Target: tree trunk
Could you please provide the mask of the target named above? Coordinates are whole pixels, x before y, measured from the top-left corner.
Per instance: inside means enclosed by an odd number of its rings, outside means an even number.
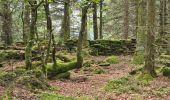
[[[70,38],[70,0],[65,0],[64,3],[64,15],[62,23],[61,32],[60,36],[61,38],[61,42],[66,41]]]
[[[52,23],[50,11],[49,7],[49,3],[48,0],[45,0],[45,5],[44,6],[46,15],[47,25],[47,31],[49,35],[49,39],[47,51],[45,60],[45,64],[47,64],[48,59],[50,51],[50,47],[53,46],[52,55],[54,65],[56,65],[55,50],[55,44],[54,35],[52,33]]]
[[[4,41],[4,45],[6,46],[11,45],[13,41],[12,32],[12,13],[10,7],[10,1],[8,0],[4,0],[0,1],[2,2],[2,20],[3,24],[2,25],[2,40]]]
[[[167,10],[166,7],[166,2],[167,4],[166,0],[160,0],[160,30],[159,30],[161,38],[163,36],[166,30],[165,31],[166,25],[167,22],[166,21],[166,15],[167,17],[166,10]]]
[[[31,62],[32,58],[32,49],[34,41],[35,33],[36,25],[37,13],[37,9],[36,4],[37,4],[36,0],[33,0],[31,6],[31,20],[30,29],[29,40],[25,49],[25,57],[26,69],[27,69],[31,70],[32,68],[32,60]]]
[[[155,24],[156,16],[155,18],[156,10],[155,12],[156,7],[155,9],[156,0],[147,0],[148,5],[147,3],[148,8],[147,6],[148,11],[147,22],[147,29],[148,27],[147,32],[146,44],[146,48],[145,55],[146,55],[145,60],[145,67],[144,67],[146,72],[151,75],[151,76],[156,77],[155,66],[155,52],[156,54],[154,45],[155,43]]]
[[[103,1],[105,0],[100,0],[100,39],[103,39]]]
[[[86,31],[84,30],[86,30],[87,20],[87,12],[88,8],[86,4],[82,9],[82,13],[81,24],[81,29],[79,35],[78,43],[77,52],[77,68],[81,68],[83,65],[82,49],[83,39],[84,35]]]
[[[24,8],[23,11],[24,9],[23,14],[23,41],[26,45],[27,44],[30,31],[30,6],[29,5],[25,0],[24,4]]]
[[[145,13],[146,11],[145,7],[146,8],[145,4],[146,6],[146,1],[144,0],[139,0],[138,5],[138,23],[137,28],[138,26],[137,31],[137,50],[138,48],[143,51],[144,51],[145,44],[146,34],[145,36],[146,30],[146,18],[144,16],[147,14]]]
[[[128,39],[129,31],[129,0],[124,0],[124,25],[123,29],[124,27],[123,33],[123,37],[124,39]]]
[[[97,15],[97,4],[95,3],[93,3],[93,28],[94,36],[94,40],[98,39],[98,28]]]

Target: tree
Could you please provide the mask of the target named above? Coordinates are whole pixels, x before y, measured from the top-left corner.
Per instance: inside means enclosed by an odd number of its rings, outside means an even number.
[[[143,51],[145,49],[141,49],[145,47],[145,43],[146,35],[145,36],[146,32],[146,16],[145,18],[146,12],[145,14],[146,10],[145,8],[146,8],[145,4],[146,6],[146,0],[137,0],[138,2],[138,6],[137,4],[138,8],[137,6],[138,13],[137,18],[138,16],[137,20],[137,24],[138,22],[137,27],[137,38],[136,36],[137,40],[137,48],[138,48]]]
[[[32,58],[32,49],[34,41],[34,40],[36,29],[37,14],[37,10],[39,6],[44,2],[42,0],[38,5],[36,0],[31,0],[29,1],[28,1],[30,5],[31,9],[31,20],[30,29],[29,40],[25,49],[25,61],[26,69],[27,69],[31,70],[32,68],[32,60],[31,62]]]
[[[11,45],[13,43],[13,39],[12,34],[13,36],[12,27],[12,12],[10,8],[10,1],[8,0],[1,0],[2,6],[1,5],[2,9],[2,14],[1,12],[2,16],[2,23],[3,21],[2,29],[3,33],[2,31],[3,35],[2,33],[2,39],[4,42],[5,46]]]
[[[147,73],[154,77],[156,77],[155,66],[155,46],[154,48],[155,40],[155,22],[156,18],[155,15],[156,13],[155,8],[156,0],[147,0],[147,4],[148,2],[147,7],[148,11],[147,20],[147,29],[148,27],[147,32],[146,44],[146,48],[145,55],[146,55],[145,60],[145,64],[144,68],[146,72]]]
[[[62,23],[61,31],[60,38],[61,36],[61,41],[65,41],[69,39],[70,37],[70,0],[64,0],[64,15]]]
[[[124,24],[123,28],[124,26],[123,33],[123,37],[124,39],[128,39],[129,31],[129,0],[124,0]]]
[[[23,23],[23,40],[25,44],[27,44],[30,31],[30,4],[29,6],[28,2],[24,1],[24,5],[23,9],[24,7],[23,12],[23,17],[22,15],[23,19],[22,21]]]
[[[98,23],[97,19],[98,21],[97,14],[97,3],[95,2],[94,1],[92,7],[93,5],[93,28],[94,36],[94,40],[98,39]]]
[[[81,24],[81,27],[78,40],[77,55],[77,68],[81,68],[83,65],[82,49],[82,48],[83,44],[82,46],[83,42],[83,38],[86,31],[87,21],[87,17],[88,5],[89,4],[85,3],[82,8]]]
[[[166,6],[167,2],[166,0],[160,0],[160,31],[159,29],[160,33],[159,31],[161,38],[163,36],[166,30],[166,26],[167,22],[166,23],[167,19],[166,21],[167,11],[167,4]]]
[[[100,0],[100,39],[103,39],[103,1],[105,0]]]

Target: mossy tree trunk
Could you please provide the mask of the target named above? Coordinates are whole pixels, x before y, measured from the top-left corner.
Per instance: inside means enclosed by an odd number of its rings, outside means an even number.
[[[31,18],[30,29],[29,40],[25,49],[25,62],[26,68],[27,70],[31,70],[32,68],[32,60],[31,62],[32,58],[32,49],[34,41],[35,34],[36,30],[35,32],[36,28],[37,14],[37,10],[39,6],[43,3],[43,1],[41,2],[37,5],[37,1],[35,0],[31,0],[29,1],[28,1],[30,5],[31,9]]]
[[[87,15],[88,7],[86,4],[84,7],[83,5],[82,12],[81,23],[81,27],[79,35],[78,43],[77,52],[77,68],[81,68],[83,65],[82,49],[83,43],[83,38],[86,31],[87,19]]]
[[[100,0],[100,39],[103,39],[103,1],[105,0]]]
[[[124,0],[124,16],[123,29],[123,37],[124,39],[128,39],[129,31],[129,0]]]
[[[148,5],[147,3],[148,8],[147,6],[148,11],[147,20],[147,29],[148,27],[147,32],[146,44],[145,59],[145,64],[144,68],[146,72],[147,73],[154,77],[156,77],[155,66],[155,53],[156,53],[154,45],[155,43],[155,24],[156,16],[155,18],[156,10],[155,12],[156,6],[155,8],[156,0],[147,0]]]
[[[146,16],[145,18],[146,12],[145,14],[146,10],[145,8],[146,8],[145,4],[146,6],[146,0],[139,0],[138,3],[138,19],[137,17],[138,21],[137,24],[138,22],[137,27],[138,27],[137,30],[137,51],[142,51],[143,53],[145,45],[146,33]]]
[[[64,15],[62,23],[61,32],[60,34],[61,40],[60,39],[61,42],[66,41],[70,38],[70,0],[64,0]]]
[[[4,41],[4,45],[7,46],[12,44],[13,42],[13,40],[12,33],[13,35],[12,30],[12,12],[10,8],[10,1],[8,0],[1,0],[1,2],[2,6],[1,4],[2,9],[1,7],[2,11],[2,23],[3,21],[2,26],[2,40]]]
[[[166,29],[166,25],[167,21],[166,23],[167,19],[166,21],[167,14],[167,10],[166,12],[167,8],[165,7],[167,7],[166,3],[167,5],[167,1],[165,0],[160,0],[160,27],[159,32],[161,37],[165,34],[166,30],[165,27]]]
[[[29,36],[30,30],[30,4],[29,6],[28,2],[24,1],[24,5],[23,14],[23,41],[26,45],[27,44]]]
[[[98,39],[98,23],[97,19],[98,21],[97,14],[97,3],[94,2],[92,6],[93,6],[93,28],[94,36],[94,40]]]

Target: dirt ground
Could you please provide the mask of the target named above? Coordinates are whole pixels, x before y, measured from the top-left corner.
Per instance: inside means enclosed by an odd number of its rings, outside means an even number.
[[[48,82],[53,86],[58,88],[59,89],[55,92],[65,96],[78,97],[83,97],[81,96],[88,97],[92,99],[98,98],[96,99],[99,100],[145,100],[143,99],[150,100],[170,100],[170,93],[162,94],[161,96],[153,94],[153,90],[154,90],[160,87],[170,87],[170,80],[167,78],[160,75],[160,76],[156,78],[148,85],[142,88],[141,93],[133,93],[135,92],[129,93],[124,93],[108,92],[104,91],[104,87],[107,83],[107,82],[111,80],[120,78],[128,75],[130,71],[137,68],[137,66],[130,63],[131,57],[129,56],[120,56],[120,62],[117,64],[110,64],[112,65],[106,67],[102,67],[105,72],[106,73],[98,74],[94,74],[89,70],[81,70],[83,69],[76,70],[72,70],[71,73],[71,78],[67,80],[53,80]],[[18,97],[22,100],[36,100],[36,99],[32,93],[20,88],[15,88],[13,95]],[[15,60],[12,64],[13,67],[11,69],[11,62],[10,64],[6,64],[5,67],[1,68],[0,70],[10,70],[15,68],[19,65],[23,65],[24,63],[23,61],[15,62]],[[93,57],[90,59],[96,61],[94,62],[99,62],[103,60],[105,57],[101,56],[102,57]],[[0,94],[1,94],[6,90],[2,87],[0,87]],[[98,67],[95,64],[91,66],[94,67]]]

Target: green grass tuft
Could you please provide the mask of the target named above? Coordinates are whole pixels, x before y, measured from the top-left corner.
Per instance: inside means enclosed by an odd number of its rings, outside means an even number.
[[[119,58],[116,56],[111,56],[107,57],[104,61],[106,63],[112,64],[116,64],[119,63]]]
[[[143,52],[139,52],[135,54],[133,58],[132,63],[138,65],[144,64],[144,53]]]
[[[42,93],[40,96],[40,100],[77,100],[73,98],[72,97],[68,97],[57,94],[53,93]]]

